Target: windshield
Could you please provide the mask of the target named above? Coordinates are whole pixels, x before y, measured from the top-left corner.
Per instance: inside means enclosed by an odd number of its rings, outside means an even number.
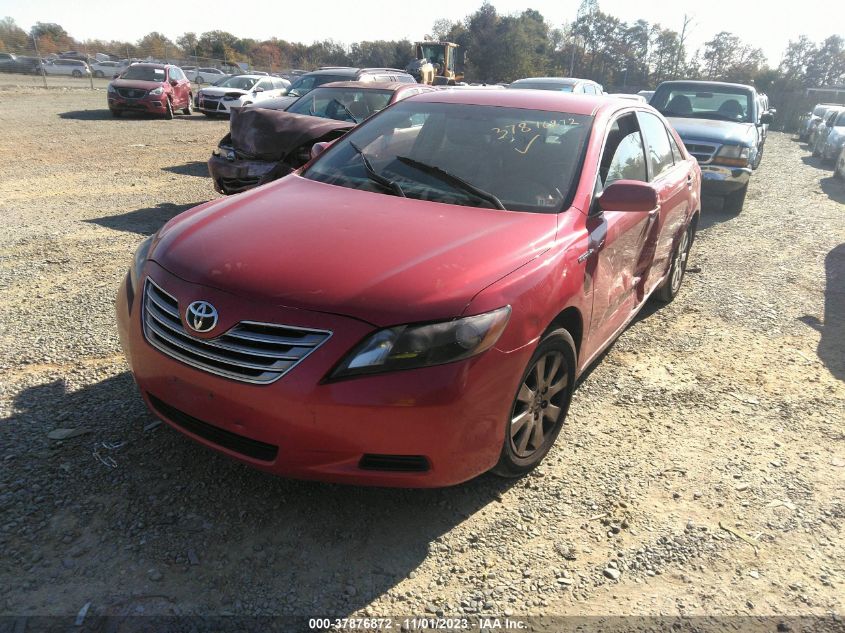
[[[360,122],[386,107],[390,100],[392,92],[388,90],[367,90],[352,88],[330,88],[326,87],[312,90],[293,104],[287,111],[296,113],[315,116],[343,121]]]
[[[741,88],[734,88],[727,86],[665,85],[659,87],[649,103],[665,116],[672,117],[700,118],[740,122],[753,122],[752,93]]]
[[[236,76],[234,77],[230,77],[215,84],[215,85],[220,87],[237,89],[245,91],[249,91],[258,82],[257,78],[242,77]]]
[[[528,89],[543,90],[565,92],[569,93],[573,91],[573,84],[567,84],[547,82],[516,82],[509,85],[508,87],[514,89]]]
[[[340,139],[303,174],[306,178],[335,185],[442,203],[533,212],[559,212],[568,204],[581,167],[584,146],[592,121],[592,116],[505,107],[404,101],[392,106]]]
[[[122,79],[147,81],[162,82],[165,80],[165,70],[162,68],[147,66],[130,66],[122,76]]]

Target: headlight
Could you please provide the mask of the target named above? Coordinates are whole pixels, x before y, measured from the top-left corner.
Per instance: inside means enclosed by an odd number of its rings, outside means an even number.
[[[130,279],[133,289],[136,289],[149,253],[154,237],[153,235],[147,238],[139,245],[134,254],[133,264],[130,269]]]
[[[372,334],[354,349],[331,374],[331,379],[364,374],[369,374],[438,365],[465,359],[484,352],[496,343],[507,324],[511,311],[510,305],[487,313],[444,322],[420,325],[404,325],[380,330]]]
[[[164,91],[163,87],[159,87],[149,91],[149,95],[161,95]]]
[[[107,92],[112,93],[116,93],[117,91],[115,87],[110,83],[107,88]]]
[[[737,145],[724,145],[719,151],[713,161],[714,163],[732,166],[747,167],[749,162],[750,148]]]

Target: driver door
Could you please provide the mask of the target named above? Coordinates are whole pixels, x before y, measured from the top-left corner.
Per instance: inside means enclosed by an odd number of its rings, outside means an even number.
[[[590,249],[596,258],[593,276],[593,302],[589,336],[585,338],[586,358],[602,347],[627,323],[632,312],[640,303],[638,288],[643,274],[641,257],[648,234],[658,211],[644,212],[601,210],[595,199],[613,181],[622,179],[648,182],[648,171],[644,142],[636,116],[631,112],[617,118],[609,128],[600,164],[596,192],[587,222]]]

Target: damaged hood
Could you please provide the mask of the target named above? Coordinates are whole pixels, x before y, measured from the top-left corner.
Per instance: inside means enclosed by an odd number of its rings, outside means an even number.
[[[335,139],[354,127],[353,123],[256,107],[232,110],[229,143],[242,157],[256,160],[281,161],[303,145]],[[225,137],[221,144],[227,143]]]

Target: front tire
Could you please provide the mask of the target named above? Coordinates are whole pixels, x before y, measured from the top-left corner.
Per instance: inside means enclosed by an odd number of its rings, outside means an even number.
[[[671,264],[669,274],[666,280],[656,291],[654,295],[656,300],[665,304],[671,302],[677,295],[681,287],[688,261],[689,252],[691,247],[694,236],[692,225],[688,225],[685,229],[673,255]]]
[[[576,350],[574,340],[565,329],[557,329],[545,335],[532,356],[524,373],[505,424],[504,442],[499,460],[491,471],[498,476],[510,478],[520,477],[529,472],[539,464],[553,445],[563,425],[570,403],[574,385],[576,362]]]
[[[174,116],[173,111],[172,105],[169,99],[166,101],[164,117],[167,120],[172,120]]]
[[[72,76],[76,78],[80,78],[82,75],[81,71],[77,70],[73,70],[75,71],[72,71]]]
[[[97,78],[104,78],[104,73],[101,71],[95,71],[94,75],[96,79]]]
[[[205,83],[205,81],[203,77],[202,76],[198,76],[196,80],[196,83],[201,84]]]
[[[189,93],[188,100],[186,107],[182,110],[185,115],[192,115],[193,113],[193,96]]]

